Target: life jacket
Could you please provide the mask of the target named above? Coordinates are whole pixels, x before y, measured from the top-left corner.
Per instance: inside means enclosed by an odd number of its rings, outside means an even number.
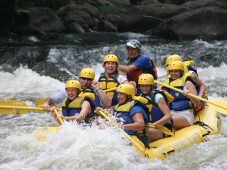
[[[163,89],[170,93],[174,98],[174,100],[173,101],[169,103],[169,108],[172,110],[178,111],[190,109],[192,108],[192,102],[191,104],[190,99],[185,96],[181,93],[174,90],[163,87]],[[176,88],[183,90],[185,83],[187,80],[191,80],[189,79],[194,76],[193,73],[189,72],[187,73],[186,73],[181,77],[175,80],[171,80],[171,78],[165,79],[167,80],[163,83]]]
[[[194,61],[192,60],[188,60],[190,61],[186,61],[182,62],[184,63],[184,73],[193,72],[198,76],[198,74],[197,69],[196,69],[193,67],[191,66],[194,65]],[[191,81],[194,85],[197,91],[197,94],[199,94],[200,90],[200,88],[194,79],[192,77]],[[206,93],[204,93],[202,97],[202,98],[207,99],[208,99],[208,97]],[[169,78],[170,78],[170,76],[168,72],[167,73],[166,77]]]
[[[129,113],[132,107],[137,105],[141,106],[144,110],[146,114],[147,115],[143,115],[144,117],[145,124],[147,124],[148,123],[147,116],[149,113],[149,111],[147,107],[142,103],[138,101],[133,100],[133,101],[128,102],[122,105],[117,104],[114,109],[114,113],[116,116],[120,121],[123,120],[123,124],[130,124],[135,122],[133,120]],[[149,147],[149,145],[147,133],[147,129],[145,128],[142,130],[141,131],[129,130],[125,128],[124,131],[130,135],[134,135],[138,137],[138,139],[139,139],[144,143],[145,147]]]
[[[117,87],[120,84],[117,79],[118,75],[116,74],[111,75],[110,78],[107,78],[105,75],[105,73],[101,73],[100,78],[99,76],[98,82],[99,82],[102,89],[104,90]],[[111,92],[107,92],[107,95],[112,98],[112,105],[116,105],[118,103],[117,96],[117,92],[115,91]]]
[[[174,100],[173,96],[167,92],[163,90],[154,90],[151,96],[147,95],[141,94],[141,96],[146,98],[148,101],[149,102],[145,105],[149,108],[149,122],[153,123],[161,119],[164,115],[160,109],[158,105],[155,101],[155,97],[157,94],[161,94],[164,98],[168,106],[168,103]]]
[[[94,109],[98,106],[100,106],[100,102],[98,97],[95,93],[93,89],[91,87],[87,87],[89,88],[83,89],[82,90],[80,94],[80,96],[82,96],[90,102],[91,102],[92,108]]]
[[[155,78],[153,79],[157,79],[158,75],[157,74],[157,69],[155,63],[154,64],[153,60],[150,59],[150,65],[152,66],[151,69],[147,70],[149,69],[145,69],[139,70],[138,69],[131,72],[127,74],[127,79],[130,81],[135,81],[136,83],[137,85],[138,83],[138,77],[143,73],[148,73],[153,74],[151,75]],[[131,59],[127,65],[130,65],[140,57],[141,55],[135,58]]]
[[[70,100],[69,98],[64,99],[63,103],[62,104],[62,115],[65,116],[74,116],[75,114],[79,114],[81,110],[81,106],[84,100],[83,99],[83,98],[78,96],[78,98],[77,96],[74,100]]]
[[[196,69],[193,67],[191,66],[194,65],[194,61],[192,60],[188,60],[190,61],[185,61],[183,62],[185,67],[185,72],[190,71],[194,71],[192,72],[196,73],[197,77],[198,76],[197,69]]]

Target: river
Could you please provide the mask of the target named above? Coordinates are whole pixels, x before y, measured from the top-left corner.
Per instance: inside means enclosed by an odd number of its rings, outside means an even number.
[[[113,53],[118,55],[122,64],[127,62],[126,55],[125,42],[132,38],[140,40],[142,44],[142,51],[147,54],[152,58],[156,60],[159,78],[158,81],[163,81],[165,76],[164,60],[167,55],[176,53],[181,55],[186,60],[193,59],[198,70],[199,76],[207,85],[207,92],[210,99],[219,99],[227,102],[227,78],[226,73],[227,65],[227,41],[213,41],[209,42],[200,40],[186,41],[174,41],[158,39],[141,34],[129,33],[118,34],[114,33],[101,34],[92,33],[81,36],[71,34],[58,37],[52,37],[48,39],[37,38],[36,36],[25,36],[19,39],[4,39],[0,44],[0,53],[3,58],[9,57],[9,62],[2,63],[0,66],[0,96],[1,100],[21,100],[30,106],[35,106],[35,101],[42,98],[49,96],[64,88],[64,82],[69,79],[78,78],[79,71],[84,66],[93,68],[97,74],[103,71],[101,63],[105,54]],[[0,151],[0,170],[16,170],[75,169],[98,170],[102,169],[117,170],[148,170],[153,169],[162,170],[199,169],[204,170],[223,169],[227,169],[227,117],[221,115],[222,121],[221,134],[209,137],[209,141],[196,145],[194,145],[169,157],[162,161],[158,160],[149,160],[142,157],[129,146],[129,141],[115,128],[111,127],[107,127],[101,130],[95,126],[83,129],[75,124],[69,123],[65,123],[58,133],[51,133],[46,140],[42,141],[37,140],[35,133],[38,127],[55,126],[56,124],[52,117],[47,113],[42,114],[36,111],[30,111],[20,116],[0,114]],[[17,56],[16,60],[11,58]]]

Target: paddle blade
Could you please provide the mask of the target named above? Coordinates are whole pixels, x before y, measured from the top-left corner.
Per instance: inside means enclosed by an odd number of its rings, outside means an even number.
[[[41,127],[39,128],[33,133],[35,137],[38,141],[43,141],[47,139],[47,138],[50,134],[58,132],[60,128],[60,126],[58,127]]]
[[[36,100],[35,105],[37,106],[35,107],[42,108],[43,106],[43,105],[45,102],[47,98],[43,98],[43,99]],[[39,110],[39,113],[43,113],[47,111],[42,110]]]
[[[36,107],[39,108],[43,108],[44,103],[45,103],[47,98],[41,98],[43,99],[36,100],[35,103]],[[42,110],[38,110],[39,113],[44,113],[47,111]],[[58,109],[61,110],[61,106],[59,106]],[[54,105],[49,106],[52,107],[54,107]]]
[[[0,102],[0,106],[13,106],[11,107],[15,106],[24,107],[28,107],[28,105],[22,101],[18,100],[1,100]],[[26,110],[25,109],[23,110],[16,108],[0,108],[0,114],[24,114],[28,112],[29,110],[30,109]]]
[[[211,102],[206,104],[210,107],[209,108],[217,112],[222,114],[227,115],[227,102],[220,100],[217,99],[213,100],[208,100]]]

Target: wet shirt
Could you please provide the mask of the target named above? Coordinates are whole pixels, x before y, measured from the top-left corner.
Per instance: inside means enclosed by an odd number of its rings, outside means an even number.
[[[51,97],[54,101],[54,104],[57,106],[61,105],[64,99],[67,98],[67,94],[64,88],[63,90],[62,90],[51,96]]]
[[[138,68],[136,69],[143,70],[152,70],[152,67],[151,62],[149,57],[145,55],[140,55],[136,60],[131,63],[132,64],[136,66]]]

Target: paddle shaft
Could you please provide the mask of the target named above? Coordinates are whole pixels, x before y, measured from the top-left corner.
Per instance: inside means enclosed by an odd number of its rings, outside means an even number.
[[[0,100],[0,114],[19,114],[21,115],[26,113],[30,110],[35,110],[39,112],[40,113],[44,113],[47,112],[42,109],[44,108],[36,107],[31,107],[29,106],[24,102],[20,100]]]
[[[158,129],[159,130],[163,132],[164,134],[171,135],[171,136],[175,134],[167,128],[163,126],[159,125],[154,125],[149,123],[147,126],[150,128]]]
[[[59,116],[57,109],[55,109],[54,112],[56,116],[58,121],[59,121],[60,125],[64,124],[63,123],[63,119]]]
[[[227,111],[227,108],[221,105],[217,104],[213,102],[197,96],[190,93],[188,93],[187,96],[189,96],[199,100],[203,101],[212,105],[214,105],[223,109],[226,109]],[[174,87],[168,85],[164,83],[159,82],[155,80],[154,82],[161,85],[173,90],[177,91],[178,92],[182,93],[183,91]]]
[[[36,110],[40,112],[38,113],[44,113],[47,111],[44,111],[42,107],[39,106],[42,106],[45,101],[46,100],[42,99],[41,102],[38,107],[32,107],[28,106],[25,102],[16,100],[4,100],[0,102],[0,114],[24,114],[29,110]],[[103,90],[106,92],[108,92],[116,90],[116,87],[114,88]]]
[[[13,109],[26,110],[42,110],[43,112],[43,108],[31,107],[15,106],[8,106],[0,105],[0,108],[5,109]]]
[[[137,141],[136,141],[129,135],[121,128],[118,129],[123,133],[123,135],[129,139],[140,151],[144,151],[144,147],[143,149],[138,143],[137,145]],[[114,125],[116,126],[116,123],[111,119],[102,111],[98,111],[103,117],[109,121]]]
[[[106,92],[111,92],[116,90],[117,87],[112,88],[108,89],[102,90]]]

